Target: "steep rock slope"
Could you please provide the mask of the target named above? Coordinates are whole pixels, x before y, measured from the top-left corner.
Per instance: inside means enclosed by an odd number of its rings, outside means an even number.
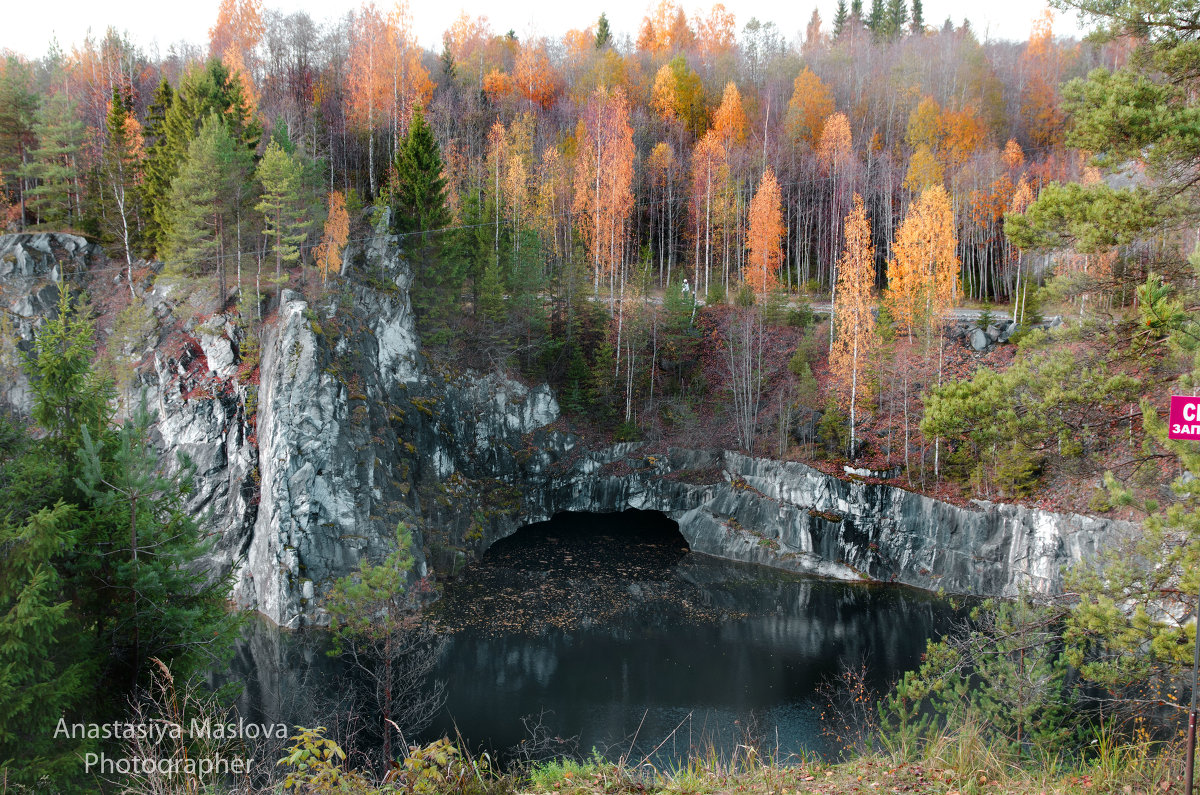
[[[235,603],[291,628],[325,621],[321,595],[365,556],[376,560],[388,550],[400,520],[413,528],[417,575],[453,569],[526,523],[548,518],[558,511],[660,510],[672,517],[696,552],[831,577],[899,582],[955,593],[1010,596],[1021,589],[1050,593],[1060,586],[1060,567],[1087,559],[1128,524],[981,502],[965,509],[893,487],[835,478],[801,464],[750,457],[727,451],[674,449],[655,454],[634,443],[589,450],[577,437],[547,428],[559,417],[559,406],[546,385],[529,388],[502,375],[443,371],[422,357],[408,294],[411,276],[394,237],[380,235],[347,250],[339,291],[315,304],[286,289],[264,337],[258,381],[239,371],[239,330],[225,315],[173,326],[170,285],[137,286],[137,300],[163,322],[141,379],[159,416],[157,434],[168,466],[181,451],[198,464],[191,507],[217,538],[206,564],[215,576],[233,575]],[[99,252],[70,236],[12,236],[0,239],[0,296],[24,315],[19,344],[27,345],[38,316],[51,311],[62,269],[84,271]],[[9,401],[18,405],[27,390],[17,382],[5,384]]]

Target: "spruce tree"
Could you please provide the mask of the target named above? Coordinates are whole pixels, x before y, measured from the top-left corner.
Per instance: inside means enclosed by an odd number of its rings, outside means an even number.
[[[445,256],[446,227],[450,220],[445,197],[445,182],[439,148],[419,106],[414,111],[408,132],[397,151],[395,160],[396,180],[392,198],[393,223],[396,231],[403,235],[401,242],[408,253],[413,272],[412,301],[427,342],[437,345],[449,341],[449,320],[455,308],[465,266],[461,261]]]
[[[610,24],[605,13],[602,12],[598,20],[595,37],[595,48],[598,50],[603,49],[610,43],[611,37],[611,31]]]
[[[74,574],[105,583],[103,589],[92,594],[96,601],[90,607],[97,617],[95,630],[108,657],[101,688],[112,691],[135,687],[148,670],[151,658],[160,660],[181,680],[205,672],[228,655],[238,620],[224,608],[230,585],[228,578],[209,581],[208,573],[191,566],[209,548],[196,518],[185,508],[196,467],[182,454],[172,475],[160,472],[157,452],[146,443],[153,418],[146,408],[144,394],[140,406],[115,434],[108,429],[103,438],[94,440],[86,430],[79,456],[83,469],[78,482],[83,492],[81,511],[87,548],[102,554],[88,556]]]
[[[884,4],[885,0],[872,0],[869,15],[866,21],[867,28],[871,31],[874,36],[879,37],[883,35],[883,30],[886,23],[886,12]]]
[[[397,151],[395,162],[397,176],[396,187],[392,197],[395,229],[402,233],[419,233],[424,240],[429,240],[449,222],[449,215],[445,199],[445,181],[439,147],[420,107],[414,109],[408,132]]]
[[[844,30],[847,19],[847,9],[845,0],[839,0],[836,8],[835,15],[833,19],[833,33],[835,38],[841,36]]]
[[[75,715],[86,702],[94,680],[94,663],[88,652],[88,629],[71,610],[72,603],[56,564],[76,547],[79,523],[76,507],[60,502],[17,520],[11,513],[0,519],[0,594],[0,764],[10,785],[31,785],[44,776],[61,786],[67,783],[82,747],[79,742],[53,736],[58,720],[65,715]],[[7,481],[21,476],[13,471],[28,453],[14,445],[5,444],[0,452],[0,479]],[[9,489],[3,488],[0,496],[10,497]]]
[[[888,0],[885,27],[885,36],[890,39],[895,38],[903,34],[905,26],[908,20],[908,12],[906,0]]]
[[[522,242],[509,271],[508,283],[511,305],[510,311],[516,323],[515,333],[521,338],[516,341],[521,366],[529,376],[539,375],[535,370],[535,365],[539,360],[548,321],[542,296],[545,285],[543,266],[544,259],[540,237],[532,230],[521,231]]]
[[[75,118],[74,106],[62,92],[53,95],[38,112],[33,130],[38,142],[22,172],[23,176],[36,184],[27,191],[27,205],[37,213],[40,222],[53,225],[64,225],[69,223],[74,213],[74,199],[76,195],[76,157],[82,144],[82,123]]]
[[[0,421],[0,502],[6,509],[0,520],[0,562],[0,764],[10,785],[49,781],[52,790],[86,789],[79,753],[97,746],[53,735],[56,723],[105,723],[123,717],[133,684],[143,682],[150,656],[165,662],[179,681],[208,670],[226,654],[237,625],[225,608],[228,581],[210,582],[193,564],[204,549],[196,519],[186,508],[190,469],[185,461],[174,477],[159,473],[157,453],[148,445],[150,418],[143,408],[120,430],[111,424],[112,381],[93,366],[94,329],[88,313],[63,288],[57,312],[39,330],[26,366],[33,392],[33,417],[42,433],[16,432]]]
[[[924,33],[925,24],[923,17],[923,11],[922,0],[912,0],[911,21],[911,32],[915,35],[920,35]]]
[[[109,424],[112,416],[111,404],[116,395],[111,382],[92,368],[94,337],[92,325],[79,301],[72,299],[68,285],[60,282],[57,315],[36,335],[33,355],[25,362],[32,395],[31,419],[46,433],[39,445],[67,469],[67,483],[74,478],[70,465],[82,443],[84,428],[96,439]],[[69,486],[65,492],[56,494],[69,500],[77,493]]]
[[[852,0],[850,7],[850,15],[855,21],[861,24],[863,17],[863,7],[862,0]]]
[[[164,78],[154,92],[147,113],[147,119],[144,128],[145,158],[140,200],[143,208],[144,238],[148,252],[164,251],[167,243],[165,219],[169,211],[170,186],[177,167],[174,158],[169,154],[165,131],[165,119],[174,101],[175,93],[168,81]]]

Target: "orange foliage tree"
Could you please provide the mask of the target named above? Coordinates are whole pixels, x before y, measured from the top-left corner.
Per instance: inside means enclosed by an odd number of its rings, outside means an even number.
[[[789,102],[787,121],[787,129],[794,141],[805,141],[814,148],[820,139],[826,119],[835,111],[834,103],[831,91],[818,76],[807,67],[795,78],[792,97]]]
[[[369,183],[371,194],[377,194],[377,178],[375,166],[375,136],[386,121],[393,155],[407,129],[415,104],[427,105],[432,96],[433,84],[426,69],[421,64],[421,49],[414,38],[406,5],[399,2],[385,18],[372,1],[367,0],[355,15],[351,25],[347,69],[346,111],[350,121],[367,134]]]
[[[897,325],[906,330],[910,340],[917,329],[924,327],[930,336],[940,325],[957,296],[960,264],[957,254],[957,239],[953,212],[945,188],[939,184],[928,188],[910,206],[898,230],[887,272],[887,305]]]
[[[904,183],[905,188],[913,194],[918,195],[931,186],[942,184],[944,177],[944,170],[942,165],[928,145],[922,143],[912,154]]]
[[[333,191],[328,196],[328,212],[323,235],[316,252],[316,262],[323,284],[326,283],[330,274],[340,272],[342,261],[342,252],[346,245],[349,233],[349,218],[343,192]]]
[[[1024,322],[1024,299],[1028,291],[1028,279],[1025,280],[1025,295],[1022,294],[1022,283],[1023,252],[1018,248],[1014,265],[1015,275],[1015,282],[1013,306],[1013,318],[1015,322],[1020,323]],[[1023,213],[1034,200],[1033,192],[1027,180],[1022,177],[1015,190],[1006,212],[1011,215],[1018,215]]]
[[[346,110],[350,121],[366,132],[368,137],[368,171],[370,192],[374,196],[377,192],[375,160],[375,133],[390,87],[385,79],[386,74],[383,67],[387,45],[387,22],[372,2],[366,2],[354,17],[351,28],[347,70]]]
[[[974,108],[943,112],[939,121],[939,129],[943,152],[943,158],[949,168],[954,169],[961,167],[970,157],[987,143],[988,135],[984,121]]]
[[[406,0],[397,0],[387,18],[387,34],[385,55],[386,79],[390,81],[390,90],[386,107],[386,111],[390,120],[393,157],[407,131],[415,105],[427,107],[432,99],[433,82],[421,61],[423,51],[412,30],[411,17]]]
[[[514,82],[521,95],[530,105],[548,109],[557,95],[558,85],[554,69],[543,46],[523,46],[518,54],[514,67]]]
[[[871,240],[871,232],[861,195],[854,193],[853,208],[845,219],[845,238],[842,256],[838,266],[835,319],[836,331],[829,362],[837,390],[849,404],[850,455],[856,446],[856,410],[859,403],[867,399],[869,392],[868,383],[861,374],[878,342],[873,311],[873,292],[875,277],[875,250]]]
[[[742,276],[745,283],[761,296],[779,287],[778,273],[782,263],[782,240],[785,232],[782,217],[780,188],[773,171],[768,167],[764,172],[761,182],[751,201],[749,211],[749,234],[747,240],[748,257],[744,266]]]
[[[824,125],[818,147],[818,158],[830,180],[831,220],[827,244],[822,250],[827,262],[836,263],[841,215],[847,189],[848,171],[853,158],[851,132],[848,118],[841,112],[830,115]],[[830,280],[836,293],[836,266]],[[830,323],[830,345],[832,350],[834,324]]]
[[[651,222],[651,239],[654,240],[654,217],[657,210],[658,222],[658,230],[657,247],[659,255],[659,284],[669,283],[674,261],[674,218],[675,184],[679,167],[679,161],[672,146],[667,142],[658,142],[647,160],[647,169],[649,173],[652,192],[658,190],[659,201],[652,203]]]
[[[571,235],[568,211],[571,207],[570,184],[568,171],[562,155],[556,147],[549,146],[544,149],[538,168],[538,188],[535,224],[544,239],[552,239],[555,258],[565,257],[571,244]]]
[[[713,246],[713,218],[721,216],[724,193],[718,188],[727,180],[728,168],[726,151],[714,130],[709,130],[693,149],[690,200],[693,233],[695,244],[695,286],[698,294],[706,295],[711,279],[712,252]]]
[[[695,35],[689,25],[684,11],[671,0],[661,0],[643,20],[636,44],[639,50],[655,55],[683,50],[691,47],[695,41]]]
[[[222,0],[218,10],[217,20],[209,32],[210,42],[210,57],[219,58],[237,78],[241,84],[252,111],[257,107],[258,97],[253,78],[258,66],[255,50],[262,38],[266,29],[263,17],[262,0]]]
[[[696,45],[703,61],[711,66],[715,60],[732,54],[735,46],[736,35],[735,16],[721,3],[715,3],[711,8],[708,17],[696,16]]]
[[[1025,80],[1021,96],[1021,115],[1027,123],[1031,140],[1039,147],[1051,147],[1061,143],[1064,127],[1065,116],[1059,105],[1058,85],[1061,68],[1053,42],[1052,28],[1053,14],[1049,9],[1034,23],[1028,44],[1022,58],[1025,74]]]
[[[741,95],[735,83],[729,81],[725,87],[721,103],[713,117],[713,128],[727,149],[735,144],[740,144],[744,142],[747,130],[747,120],[743,107]]]
[[[671,123],[677,118],[676,108],[678,101],[677,92],[676,77],[674,72],[669,64],[663,64],[659,69],[656,74],[651,93],[651,105],[658,113],[664,122]]]
[[[615,297],[617,275],[624,279],[623,264],[629,218],[633,203],[632,193],[634,149],[628,104],[623,89],[610,91],[602,84],[593,92],[578,126],[575,171],[575,193],[574,210],[578,227],[588,249],[594,269],[594,290],[598,293],[600,276],[608,275],[610,282],[610,303]]]

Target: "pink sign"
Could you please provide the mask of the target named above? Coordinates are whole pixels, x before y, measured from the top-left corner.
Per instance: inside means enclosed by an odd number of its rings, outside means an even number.
[[[1172,395],[1171,400],[1168,434],[1169,439],[1184,440],[1200,440],[1200,397],[1184,396],[1176,396]]]

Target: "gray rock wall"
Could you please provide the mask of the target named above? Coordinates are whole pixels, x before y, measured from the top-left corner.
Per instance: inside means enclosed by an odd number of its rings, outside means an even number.
[[[408,294],[411,277],[394,237],[379,235],[346,251],[343,291],[317,306],[286,289],[263,342],[256,417],[251,417],[254,387],[237,381],[237,334],[214,318],[179,350],[155,351],[153,370],[142,375],[159,416],[157,434],[168,466],[180,450],[197,462],[197,481],[190,508],[205,519],[218,541],[205,565],[217,576],[233,572],[235,603],[291,628],[325,621],[321,598],[333,581],[367,557],[377,560],[390,550],[399,520],[413,529],[417,575],[455,567],[521,526],[566,511],[660,510],[676,520],[694,552],[836,578],[893,581],[965,595],[1015,595],[1021,588],[1048,594],[1059,587],[1061,567],[1091,558],[1109,539],[1131,527],[1100,519],[981,502],[964,509],[893,487],[835,478],[801,464],[755,458],[718,450],[679,450],[653,455],[637,443],[589,450],[578,438],[552,429],[560,410],[548,386],[527,387],[501,374],[443,372],[423,361]],[[61,269],[82,269],[99,253],[78,237],[24,235],[0,237],[0,296],[32,319],[18,334],[27,343],[37,319],[52,310]],[[155,317],[170,325],[169,287],[139,293]],[[4,384],[10,400],[28,392],[20,383]]]
[[[750,457],[727,451],[671,450],[667,457],[640,456],[636,445],[624,445],[580,457],[554,475],[524,474],[526,489],[522,514],[526,521],[545,519],[559,511],[646,509],[663,511],[677,522],[693,550],[711,555],[837,578],[900,582],[926,589],[958,594],[1015,596],[1020,590],[1050,594],[1061,587],[1061,568],[1091,558],[1118,533],[1132,531],[1132,525],[1077,515],[1063,515],[1019,506],[978,502],[965,509],[895,487],[835,478],[803,464]],[[717,472],[716,483],[688,483],[690,473]],[[569,454],[571,445],[562,441],[547,448]],[[624,474],[604,474],[618,462],[623,462]]]

